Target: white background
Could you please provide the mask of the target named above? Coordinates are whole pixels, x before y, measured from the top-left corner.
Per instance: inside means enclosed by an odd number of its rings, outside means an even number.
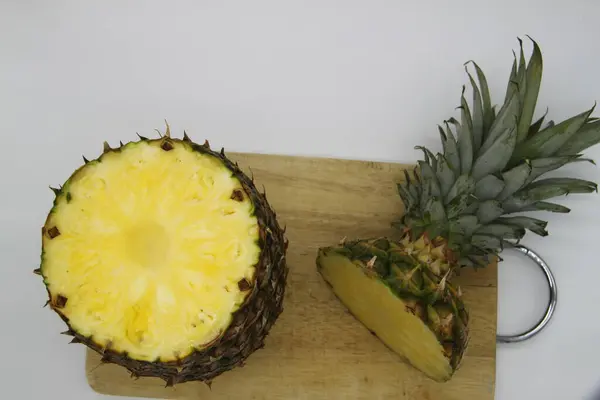
[[[496,104],[502,99],[518,36],[531,35],[541,44],[545,65],[538,115],[548,108],[556,121],[588,109],[600,97],[599,2],[591,1],[505,0],[500,2],[464,1],[332,1],[79,1],[5,0],[0,3],[0,256],[0,325],[0,397],[7,399],[101,399],[84,382],[84,347],[67,345],[67,338],[56,333],[64,326],[50,311],[41,308],[46,296],[38,278],[30,273],[39,263],[40,227],[53,199],[47,185],[59,185],[81,163],[81,155],[98,156],[105,138],[112,144],[134,139],[135,132],[149,135],[167,119],[176,133],[185,129],[197,142],[208,138],[214,146],[239,151],[311,155],[411,162],[421,155],[412,147],[421,143],[439,149],[437,124],[456,113],[461,86],[468,82],[462,64],[473,58],[485,69]],[[496,399],[503,400],[538,399],[580,399],[588,397],[599,385],[600,271],[594,259],[599,247],[595,228],[600,224],[600,196],[570,196],[559,201],[574,209],[569,215],[546,214],[551,235],[543,240],[530,234],[524,242],[540,252],[554,270],[559,286],[559,308],[549,327],[540,336],[523,344],[498,346]],[[542,313],[548,297],[542,276],[531,263],[508,253],[500,269],[499,329],[505,334],[524,329]],[[577,164],[563,171],[600,182],[600,171],[590,164]],[[600,161],[600,145],[587,153]]]

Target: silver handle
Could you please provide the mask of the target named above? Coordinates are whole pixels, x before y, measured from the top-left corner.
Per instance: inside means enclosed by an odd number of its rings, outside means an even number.
[[[520,252],[535,262],[543,271],[547,280],[549,288],[550,296],[546,311],[543,317],[530,329],[522,333],[514,335],[497,335],[497,342],[504,343],[512,343],[525,341],[533,337],[545,328],[552,317],[556,308],[558,292],[555,279],[547,263],[535,252],[523,245],[512,245],[506,249],[512,248]]]

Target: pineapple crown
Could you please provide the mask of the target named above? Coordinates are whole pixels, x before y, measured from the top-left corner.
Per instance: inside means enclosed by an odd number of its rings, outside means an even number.
[[[503,104],[498,112],[492,104],[485,74],[473,60],[464,65],[473,91],[472,110],[465,99],[465,85],[461,93],[460,122],[453,118],[444,122],[444,127],[438,125],[443,150],[434,155],[430,150],[422,146],[416,146],[425,154],[412,175],[405,171],[405,181],[398,184],[398,190],[405,207],[404,215],[394,225],[415,239],[422,235],[432,238],[441,236],[446,239],[460,266],[486,267],[490,255],[497,256],[506,245],[518,243],[527,230],[546,237],[546,221],[526,216],[512,216],[511,214],[538,210],[563,213],[571,211],[566,207],[545,200],[571,193],[589,193],[597,190],[597,183],[575,178],[540,177],[569,163],[594,160],[582,158],[582,151],[600,142],[600,120],[590,117],[595,107],[556,124],[551,119],[544,124],[548,111],[537,120],[533,121],[542,75],[542,55],[538,44],[530,38],[533,43],[532,56],[527,64],[523,52],[523,41],[519,38],[520,52],[519,60],[515,54]],[[479,86],[466,67],[470,63],[474,66]]]

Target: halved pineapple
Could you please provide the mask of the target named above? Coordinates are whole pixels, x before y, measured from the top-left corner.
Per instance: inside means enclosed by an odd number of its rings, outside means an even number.
[[[281,311],[287,273],[285,258],[287,241],[265,197],[257,191],[252,181],[223,154],[193,143],[185,135],[184,140],[173,139],[168,135],[160,139],[132,142],[113,150],[106,146],[99,160],[88,162],[74,173],[57,193],[54,205],[43,228],[43,251],[41,268],[37,272],[43,276],[50,298],[49,303],[68,325],[68,334],[104,355],[102,360],[126,366],[134,375],[162,377],[169,385],[190,380],[207,381],[239,364],[263,344],[266,335]]]

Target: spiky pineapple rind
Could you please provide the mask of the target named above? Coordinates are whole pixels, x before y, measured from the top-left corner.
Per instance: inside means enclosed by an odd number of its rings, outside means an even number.
[[[224,372],[243,365],[246,359],[254,352],[263,347],[266,339],[273,325],[283,311],[283,303],[288,272],[286,257],[288,242],[284,230],[279,225],[276,214],[264,194],[259,192],[254,183],[237,165],[225,155],[224,151],[216,152],[211,149],[207,141],[203,146],[192,142],[186,134],[183,140],[172,138],[168,134],[158,139],[150,139],[140,136],[140,141],[151,142],[159,142],[163,150],[168,151],[175,145],[190,146],[192,150],[217,158],[240,182],[246,194],[253,205],[253,214],[258,223],[260,255],[252,282],[246,282],[251,289],[244,302],[232,315],[231,323],[214,341],[184,357],[166,361],[157,360],[153,361],[138,360],[123,352],[118,352],[108,346],[103,346],[96,342],[93,337],[87,337],[81,334],[69,323],[69,319],[60,311],[61,303],[69,300],[57,295],[53,296],[44,275],[44,249],[42,244],[41,266],[33,272],[42,277],[48,296],[47,304],[64,321],[68,328],[64,334],[74,337],[70,343],[81,343],[102,356],[102,362],[116,364],[125,368],[131,372],[132,377],[157,377],[163,379],[168,386],[189,381],[200,381],[209,383]],[[51,235],[60,234],[58,228],[46,226],[51,214],[55,212],[59,197],[69,198],[69,182],[88,166],[101,162],[103,157],[110,152],[119,152],[124,146],[133,145],[139,142],[128,143],[118,148],[112,148],[105,144],[103,154],[95,160],[85,160],[83,165],[77,169],[60,189],[55,191],[56,196],[42,231],[42,235]]]

